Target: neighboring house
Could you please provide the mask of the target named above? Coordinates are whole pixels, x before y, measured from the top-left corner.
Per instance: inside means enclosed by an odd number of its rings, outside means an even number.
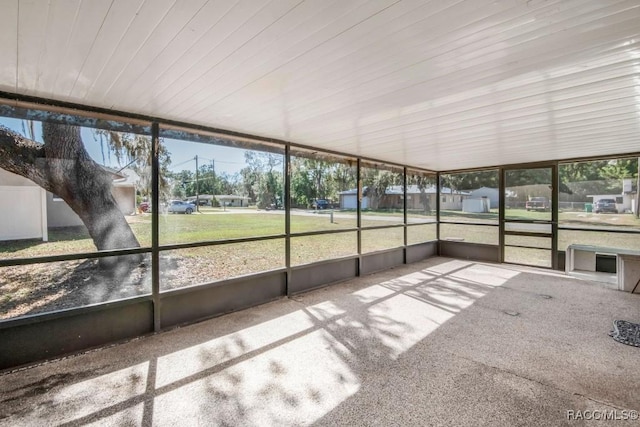
[[[475,190],[470,191],[470,199],[481,199],[486,197],[490,202],[490,209],[497,209],[499,206],[499,190],[496,188],[482,187]]]
[[[112,193],[121,211],[125,215],[134,215],[137,209],[136,198],[136,185],[140,180],[140,176],[134,171],[130,169],[117,170],[104,167],[113,174],[113,184]]]
[[[0,168],[0,219],[0,240],[40,239],[48,241],[48,229],[61,227],[78,226],[84,224],[78,216],[63,200],[41,188],[32,181]],[[134,214],[136,207],[136,190],[135,183],[140,178],[131,170],[118,171],[105,167],[113,176],[113,184],[112,193],[121,211],[126,215]]]
[[[409,185],[407,188],[407,210],[421,210],[425,209],[425,204],[427,205],[429,210],[435,210],[436,206],[435,201],[435,187],[430,187],[424,188],[422,192],[417,185]],[[401,209],[403,205],[403,186],[399,185],[387,187],[385,196],[382,202],[384,206],[397,208]]]
[[[212,206],[211,201],[213,200],[214,196],[209,194],[200,194],[197,198],[201,205]],[[187,196],[186,200],[194,204],[196,204],[196,196]]]
[[[216,199],[215,200],[219,206],[236,207],[248,207],[250,198],[245,196],[233,195],[214,195],[202,194],[197,197],[201,204],[205,204],[208,206],[212,206],[212,200]],[[195,204],[196,202],[196,196],[190,196],[185,199]]]
[[[218,203],[222,206],[233,207],[245,207],[249,206],[249,202],[250,198],[245,196],[233,195],[215,195],[214,197]]]
[[[427,187],[422,190],[416,185],[409,185],[407,188],[407,209],[411,210],[424,209],[426,204],[430,210],[436,210],[437,187],[433,186]],[[469,197],[469,192],[454,191],[444,186],[441,190],[441,209],[448,210],[461,210],[463,200]],[[403,204],[403,187],[399,185],[387,187],[384,197],[379,204],[386,207],[402,208]],[[339,192],[341,209],[356,209],[357,203],[357,188]],[[371,202],[368,188],[364,187],[361,205],[362,209],[366,209],[371,206]]]
[[[357,193],[358,193],[357,189],[352,189],[344,191],[338,193],[340,202],[340,209],[357,209]],[[361,209],[368,209],[368,198],[364,196],[361,205]]]
[[[482,197],[480,198],[468,198],[463,200],[462,211],[469,213],[490,213],[490,199],[487,197]]]
[[[245,196],[237,196],[233,194],[218,194],[214,195],[208,194],[201,194],[197,197],[201,205],[212,206],[211,201],[214,199],[219,206],[227,206],[237,208],[244,208],[249,206],[249,198]],[[195,205],[196,201],[196,196],[190,196],[186,199]]]
[[[462,210],[463,206],[463,201],[471,196],[469,192],[452,190],[452,189],[446,187],[442,187],[441,190],[440,210]]]

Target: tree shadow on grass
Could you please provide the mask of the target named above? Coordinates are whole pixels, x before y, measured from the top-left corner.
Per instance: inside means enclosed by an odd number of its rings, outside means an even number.
[[[141,262],[130,262],[129,257],[140,257],[140,255],[120,256],[118,262],[112,264],[107,268],[97,259],[63,261],[52,263],[5,267],[0,282],[0,318],[11,318],[72,308],[151,293],[151,280],[150,255],[145,255]]]
[[[9,254],[19,252],[26,252],[20,257],[28,257],[38,255],[52,255],[52,253],[47,253],[46,248],[54,243],[69,242],[76,242],[84,240],[92,240],[85,226],[73,226],[69,227],[50,228],[48,231],[48,240],[44,242],[41,238],[35,239],[30,239],[8,240],[0,242],[0,257],[4,254]],[[33,254],[30,250],[34,250]]]
[[[22,251],[39,246],[48,244],[40,239],[21,239],[19,240],[9,240],[1,242],[0,247],[0,254],[7,253],[12,253]]]

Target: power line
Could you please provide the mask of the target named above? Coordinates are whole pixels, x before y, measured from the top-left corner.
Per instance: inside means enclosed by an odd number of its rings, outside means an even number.
[[[215,159],[215,162],[218,163],[237,164],[244,164],[243,162],[225,161]],[[206,157],[199,156],[200,159],[206,160],[212,162],[210,161],[214,161],[214,159],[204,158]]]
[[[173,165],[170,166],[172,167],[177,167],[185,164],[189,162],[194,161],[194,158],[190,158],[192,159],[189,159],[180,163]]]

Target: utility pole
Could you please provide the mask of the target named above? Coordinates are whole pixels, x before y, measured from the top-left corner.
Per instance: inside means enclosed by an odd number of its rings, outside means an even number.
[[[210,187],[211,191],[211,199],[210,201],[211,207],[215,207],[215,203],[216,199],[215,197],[216,189],[215,166],[215,160],[211,159],[211,183]]]
[[[198,157],[196,154],[195,159],[196,170],[195,177],[195,181],[196,203],[196,211],[200,212],[199,211],[199,184],[198,177],[199,179],[198,164]]]
[[[212,183],[211,187],[212,195],[212,203],[213,201],[213,196],[215,195],[216,191],[216,187],[215,168],[215,159],[213,159],[211,160],[212,170]],[[213,207],[213,202],[212,205]]]

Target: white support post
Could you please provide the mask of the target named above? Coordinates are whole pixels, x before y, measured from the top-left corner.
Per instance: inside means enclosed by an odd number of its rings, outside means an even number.
[[[47,202],[47,192],[42,188],[40,189],[41,197],[41,223],[42,231],[41,229],[42,236],[42,240],[47,243],[48,239],[48,235]]]

